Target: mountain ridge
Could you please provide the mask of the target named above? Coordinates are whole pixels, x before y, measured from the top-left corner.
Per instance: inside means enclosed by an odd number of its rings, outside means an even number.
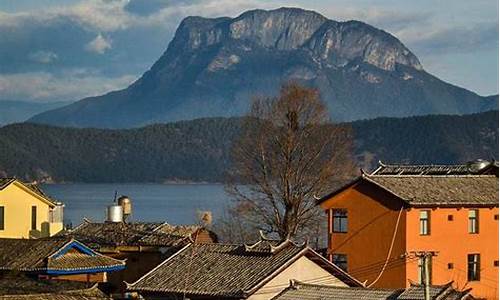
[[[242,118],[223,118],[219,117],[152,125],[134,129],[103,129],[56,127],[48,125],[23,123],[0,127],[0,177],[15,176],[29,181],[33,180],[55,182],[224,182],[226,170],[230,167],[230,155],[232,142],[238,137]],[[354,156],[359,167],[370,169],[380,160],[390,163],[461,163],[479,158],[489,159],[498,157],[498,110],[484,113],[462,116],[440,115],[399,118],[380,118],[341,124],[352,128],[354,140]]]
[[[395,37],[384,31],[359,21],[338,22],[327,18],[316,12],[293,8],[282,8],[274,10],[254,10],[245,12],[235,18],[222,17],[218,18],[188,17],[181,22],[165,52],[140,78],[125,89],[94,97],[87,98],[65,107],[40,114],[29,121],[58,125],[82,127],[122,128],[138,127],[153,123],[219,116],[226,117],[239,116],[245,113],[253,95],[274,95],[282,83],[292,80],[319,89],[330,110],[332,118],[337,121],[347,121],[385,116],[392,117],[432,114],[463,114],[479,112],[498,108],[498,101],[494,103],[470,91],[446,83],[426,72],[415,55]]]

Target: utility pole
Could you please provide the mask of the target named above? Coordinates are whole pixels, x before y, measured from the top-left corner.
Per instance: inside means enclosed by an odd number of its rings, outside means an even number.
[[[421,260],[422,267],[421,272],[421,278],[423,279],[424,289],[424,299],[427,300],[431,300],[430,295],[430,267],[431,257],[436,256],[437,256],[437,252],[435,251],[414,251],[410,252],[412,253]]]

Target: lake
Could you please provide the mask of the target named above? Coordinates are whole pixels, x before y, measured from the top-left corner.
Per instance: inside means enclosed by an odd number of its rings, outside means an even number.
[[[224,191],[224,186],[215,184],[85,184],[46,184],[41,187],[45,192],[55,199],[65,204],[64,213],[65,224],[70,223],[75,226],[81,223],[84,217],[94,221],[104,221],[106,206],[112,204],[115,192],[119,195],[127,195],[132,201],[132,215],[129,220],[134,221],[165,221],[172,224],[191,224],[197,221],[197,211],[211,211],[215,219],[230,202]]]

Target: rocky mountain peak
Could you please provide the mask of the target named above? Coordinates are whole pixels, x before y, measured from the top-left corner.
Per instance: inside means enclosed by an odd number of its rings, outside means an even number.
[[[351,61],[358,59],[364,62],[384,70],[390,71],[394,70],[397,64],[408,66],[419,70],[423,69],[417,57],[401,43],[398,39],[386,32],[375,28],[362,22],[356,21],[341,22],[327,21],[318,29],[305,46],[312,51],[316,57],[324,61],[328,64],[338,67],[342,67]]]
[[[281,50],[286,50],[295,49],[302,46],[327,19],[323,16],[315,12],[294,8],[280,8],[280,9],[268,11],[262,10],[252,10],[241,15],[232,21],[229,27],[230,37],[234,39],[243,39],[250,40],[268,48],[275,48]]]
[[[68,126],[115,127],[131,127],[154,123],[218,116],[237,116],[245,113],[254,95],[273,95],[284,81],[294,80],[306,85],[318,88],[327,105],[333,120],[346,121],[384,116],[397,117],[430,114],[463,114],[498,109],[498,100],[492,101],[464,89],[448,84],[429,74],[423,69],[416,56],[395,37],[386,32],[359,21],[336,22],[314,12],[295,8],[282,8],[274,10],[254,10],[246,12],[235,18],[214,18],[192,17],[185,18],[179,26],[173,39],[164,53],[142,77],[125,89],[100,96],[87,98],[67,106],[35,116],[30,121]]]
[[[388,33],[361,22],[356,21],[338,22],[330,20],[318,13],[297,8],[281,8],[274,10],[253,10],[246,12],[235,18],[219,18],[213,19],[198,17],[189,17],[183,20],[177,31],[171,46],[186,50],[195,50],[230,41],[250,43],[266,48],[288,51],[299,49],[310,51],[316,60],[325,62],[328,66],[341,67],[354,60],[359,60],[385,70],[391,71],[395,69],[396,63],[412,67],[418,70],[422,70],[422,66],[415,55],[408,50],[398,39]]]

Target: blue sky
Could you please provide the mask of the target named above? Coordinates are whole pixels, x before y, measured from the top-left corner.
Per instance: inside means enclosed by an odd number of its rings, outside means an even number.
[[[0,0],[0,100],[53,101],[71,101],[125,87],[136,79],[153,64],[166,48],[179,22],[188,15],[199,15],[207,17],[226,16],[236,16],[248,9],[260,8],[269,9],[285,6],[292,6],[315,10],[329,18],[339,21],[355,19],[371,24],[393,34],[415,53],[427,71],[448,82],[471,90],[481,95],[498,94],[498,0],[421,0],[417,1],[395,0],[369,1],[365,0],[313,1],[213,0]]]

